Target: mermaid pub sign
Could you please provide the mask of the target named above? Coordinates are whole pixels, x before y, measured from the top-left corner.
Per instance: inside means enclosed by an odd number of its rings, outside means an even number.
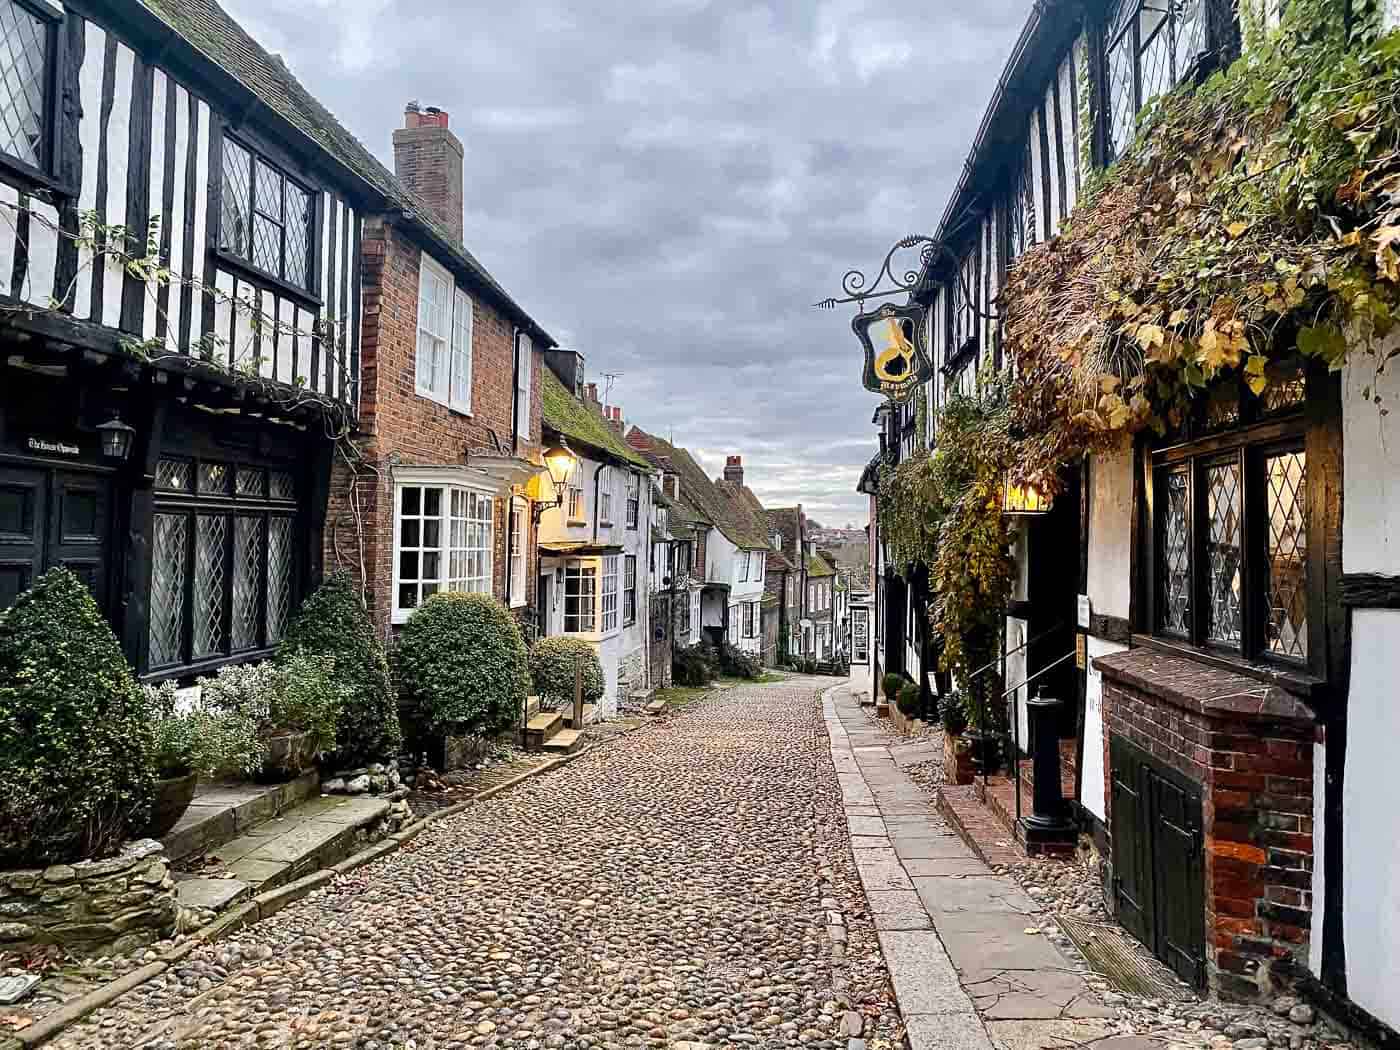
[[[852,322],[852,326],[864,349],[864,385],[868,390],[885,395],[893,402],[902,404],[909,401],[919,387],[931,378],[932,366],[925,349],[925,309],[915,304],[900,306],[885,304],[873,311],[857,315]]]

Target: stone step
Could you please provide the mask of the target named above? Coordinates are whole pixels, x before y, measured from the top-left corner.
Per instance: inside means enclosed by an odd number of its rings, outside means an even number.
[[[596,720],[597,706],[593,704],[583,704],[583,726],[589,725]],[[579,729],[583,727],[574,724],[573,713],[573,705],[569,704],[562,713],[565,727],[572,729]]]
[[[247,882],[234,878],[213,878],[201,876],[177,877],[176,890],[177,901],[181,906],[197,910],[216,913],[242,901],[252,894],[252,888]]]
[[[523,742],[526,748],[536,750],[540,749],[556,734],[563,728],[563,715],[557,711],[544,711],[537,714],[528,721],[525,728]]]
[[[583,740],[581,731],[574,729],[562,729],[544,743],[543,750],[556,754],[572,754],[582,746]]]
[[[366,831],[389,815],[391,804],[383,798],[364,796],[321,796],[305,802],[280,816],[253,827],[244,834],[209,852],[206,857],[237,880],[246,883],[254,893],[272,889],[339,862],[364,844],[359,832]]]
[[[318,794],[320,782],[318,772],[310,771],[289,782],[270,785],[247,783],[201,783],[190,806],[180,820],[161,841],[166,855],[171,862],[220,846],[245,833],[250,829]]]
[[[654,716],[659,715],[665,710],[667,705],[664,700],[656,699],[647,704],[645,709],[647,714]]]
[[[533,718],[541,710],[541,699],[539,695],[531,695],[527,697],[526,706],[526,720]]]

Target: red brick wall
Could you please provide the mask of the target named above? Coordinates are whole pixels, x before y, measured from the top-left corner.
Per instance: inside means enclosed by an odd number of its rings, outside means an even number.
[[[1233,998],[1259,998],[1275,992],[1270,969],[1274,961],[1291,956],[1305,961],[1310,928],[1313,851],[1312,728],[1293,719],[1275,722],[1188,708],[1169,703],[1153,692],[1110,677],[1105,670],[1104,691],[1106,805],[1111,829],[1113,796],[1109,742],[1112,735],[1125,738],[1202,788],[1206,948],[1208,984],[1222,995]],[[1190,688],[1203,695],[1229,696],[1238,676],[1197,665]],[[1164,662],[1153,671],[1160,683],[1170,684],[1170,665]],[[1208,679],[1214,674],[1223,680],[1214,689]]]
[[[406,127],[393,132],[396,176],[429,204],[453,234],[457,245],[463,244],[463,167],[464,149],[460,140],[448,128],[447,113],[417,115],[409,111],[406,115]]]
[[[326,566],[348,568],[357,579],[367,580],[368,597],[377,626],[387,635],[392,604],[393,558],[393,466],[425,466],[461,465],[467,462],[466,450],[495,450],[495,437],[509,455],[513,428],[514,374],[514,325],[481,297],[473,293],[472,417],[465,417],[415,393],[419,247],[406,232],[387,221],[369,219],[364,226],[362,259],[363,273],[362,380],[361,416],[352,446],[336,456],[326,530]],[[539,389],[542,355],[538,347],[533,355],[529,439],[516,455],[538,461],[541,407]],[[508,522],[505,499],[495,501],[495,592],[505,599],[507,565],[505,551]],[[533,603],[536,569],[534,539],[527,535],[526,600]]]

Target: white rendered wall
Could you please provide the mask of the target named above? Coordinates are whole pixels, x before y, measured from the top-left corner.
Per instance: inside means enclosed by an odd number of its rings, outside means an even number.
[[[1357,353],[1358,362],[1343,369],[1343,425],[1344,505],[1342,546],[1345,573],[1366,572],[1400,576],[1400,384],[1392,374],[1378,381],[1370,358]],[[1376,406],[1362,396],[1366,393],[1383,397],[1383,406]],[[1391,410],[1388,416],[1381,416],[1380,407]]]
[[[1133,453],[1130,446],[1114,452],[1092,456],[1090,468],[1089,526],[1087,570],[1088,592],[1094,612],[1124,618],[1129,616],[1131,580],[1131,542]]]
[[[1088,669],[1086,679],[1083,742],[1083,763],[1080,798],[1081,805],[1101,821],[1106,821],[1104,751],[1104,731],[1101,675],[1094,667],[1094,660],[1100,657],[1123,651],[1126,646],[1089,635],[1087,642]]]
[[[1026,679],[1027,651],[1021,647],[1027,638],[1027,621],[1016,617],[1007,617],[1005,627],[1006,679],[1005,690]],[[1029,686],[1022,686],[1015,695],[1016,741],[1021,751],[1027,751],[1029,738],[1028,713],[1026,702],[1029,692]]]

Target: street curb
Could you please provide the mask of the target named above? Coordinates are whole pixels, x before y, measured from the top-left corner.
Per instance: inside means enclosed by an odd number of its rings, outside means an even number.
[[[502,783],[486,789],[465,800],[429,814],[337,864],[257,896],[196,930],[184,941],[163,953],[160,958],[61,1006],[13,1036],[0,1041],[0,1050],[21,1050],[40,1045],[97,1010],[167,970],[198,947],[219,941],[280,911],[284,907],[330,884],[334,879],[397,851],[427,828],[429,824],[461,812],[524,781],[561,767],[591,752],[597,745],[588,745],[573,754],[547,761]]]

